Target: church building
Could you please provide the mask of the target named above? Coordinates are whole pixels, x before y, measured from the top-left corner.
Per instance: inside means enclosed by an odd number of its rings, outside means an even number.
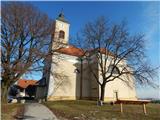
[[[89,70],[87,66],[88,66],[86,60],[85,62],[85,57],[83,57],[84,53],[84,51],[74,46],[70,45],[69,44],[69,30],[70,24],[65,18],[63,13],[60,13],[58,17],[55,21],[55,26],[52,41],[51,49],[53,50],[57,47],[61,47],[55,52],[54,52],[50,59],[45,61],[45,66],[43,74],[43,77],[46,82],[47,87],[45,91],[46,91],[46,94],[47,100],[77,100],[81,99],[94,100],[98,100],[98,99],[100,95],[100,90],[101,90],[99,85],[92,74]],[[117,79],[113,81],[106,84],[104,101],[114,101],[118,99],[130,99],[135,100],[137,99],[136,94],[136,92],[133,78],[131,78],[131,82],[129,84],[131,85],[129,85],[122,81]],[[97,78],[98,76],[101,80],[101,74],[97,71]],[[99,67],[98,64],[92,64],[96,67],[96,66]],[[61,43],[61,45],[58,44]]]

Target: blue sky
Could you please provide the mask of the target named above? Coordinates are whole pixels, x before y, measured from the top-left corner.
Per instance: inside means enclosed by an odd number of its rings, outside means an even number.
[[[131,33],[143,33],[147,36],[146,37],[147,40],[145,44],[146,46],[146,50],[149,61],[154,66],[160,66],[160,56],[159,58],[160,52],[160,2],[110,2],[112,1],[104,2],[72,2],[55,2],[51,1],[45,2],[36,2],[31,2],[31,5],[32,4],[38,8],[43,12],[47,13],[52,19],[55,19],[58,15],[62,8],[63,8],[64,13],[66,18],[69,22],[71,26],[70,27],[70,35],[72,36],[76,35],[77,32],[79,32],[86,22],[95,20],[96,18],[100,16],[104,16],[114,23],[118,23],[122,21],[124,19],[128,21],[128,27]],[[146,93],[145,87],[143,88],[139,88],[137,89],[138,93],[138,96],[145,97],[159,97],[160,99],[160,94],[158,89],[156,90],[149,87],[149,89],[147,86],[147,91]],[[38,74],[32,75],[33,79],[39,79],[41,78],[41,74],[37,73]],[[157,80],[157,83],[160,84],[160,80]],[[157,74],[160,74],[160,70],[159,73]]]

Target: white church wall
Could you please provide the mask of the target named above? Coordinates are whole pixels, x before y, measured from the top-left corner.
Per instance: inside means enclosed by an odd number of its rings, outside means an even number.
[[[83,63],[84,68],[82,69],[84,69],[83,72],[83,80],[84,82],[82,90],[83,88],[83,97],[89,99],[97,100],[98,99],[99,91],[98,85],[94,76],[91,72],[88,65],[88,61],[84,58]],[[96,76],[98,77],[98,70],[97,72],[98,68],[97,70],[98,65],[96,61],[96,57],[95,56],[91,56],[90,64],[90,68],[91,66]]]
[[[136,99],[136,93],[135,89],[134,78],[130,76],[126,75],[124,75],[120,77],[125,81],[123,81],[119,79],[118,78],[113,81],[106,83],[105,92],[105,101],[115,101],[116,99],[116,95],[115,95],[117,91],[118,97],[118,99]],[[120,70],[125,66],[126,66],[126,65],[125,61],[121,61],[117,66]],[[103,79],[102,81],[102,78],[101,73],[99,71],[99,78],[102,84]],[[108,61],[106,67],[109,67],[110,63],[110,61]],[[99,85],[99,89],[100,91],[100,87]],[[99,94],[100,96],[100,92],[99,90]],[[112,58],[108,59],[111,60],[111,59]]]
[[[53,92],[52,93],[49,97],[49,99],[55,99],[53,100],[60,99],[77,99],[75,98],[76,96],[76,75],[75,71],[76,67],[75,65],[77,57],[72,56],[70,57],[67,55],[61,55],[61,57],[57,58],[58,57],[53,57],[53,61],[58,61],[57,65],[53,64],[52,65],[52,69],[53,67],[52,71],[54,71],[54,73],[53,77],[50,78],[50,81],[54,84],[50,85],[50,89],[49,89],[50,91],[49,93]]]
[[[47,97],[51,96],[53,94],[54,90],[54,83],[55,79],[54,81],[54,75],[53,74],[55,70],[55,65],[51,63],[51,67],[48,78],[49,79],[48,82],[48,92]]]
[[[89,72],[87,68],[87,66],[88,68],[87,63],[83,63],[83,72],[82,85],[82,95],[83,99],[89,99],[91,96],[91,86],[90,81],[91,83],[90,79],[91,79]]]
[[[114,79],[116,80],[107,83],[105,89],[105,101],[112,101],[116,100],[115,92],[117,92],[118,98],[119,99],[136,99],[136,95],[135,90],[133,86],[129,86],[124,82],[119,79]]]

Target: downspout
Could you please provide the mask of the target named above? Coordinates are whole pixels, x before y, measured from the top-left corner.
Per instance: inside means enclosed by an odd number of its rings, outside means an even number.
[[[83,76],[83,60],[84,59],[80,58],[81,64],[81,70],[80,74],[81,72],[80,77],[80,99],[82,99],[82,88]]]
[[[52,62],[49,62],[50,64],[49,68],[46,70],[49,70],[45,72],[47,72],[47,75],[45,81],[46,90],[44,91],[46,91],[45,96],[45,101],[49,100],[48,99],[49,87],[50,81],[50,77],[52,73],[51,72]],[[51,60],[52,60],[52,59],[51,58]]]

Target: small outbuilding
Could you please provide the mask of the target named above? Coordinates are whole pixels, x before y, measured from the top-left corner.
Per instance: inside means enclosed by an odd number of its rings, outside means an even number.
[[[37,80],[30,80],[20,79],[19,81],[18,79],[16,86],[18,90],[21,97],[34,97],[35,95],[36,90]]]

